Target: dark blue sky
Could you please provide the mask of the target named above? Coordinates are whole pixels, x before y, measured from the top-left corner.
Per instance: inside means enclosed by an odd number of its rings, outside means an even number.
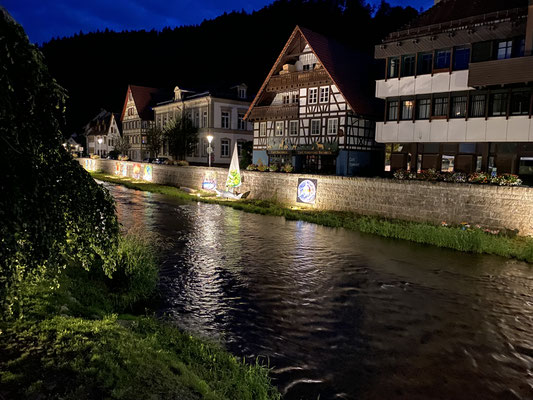
[[[4,6],[18,22],[23,25],[31,41],[41,43],[57,36],[69,36],[80,31],[87,32],[108,28],[112,30],[160,29],[166,26],[171,27],[199,23],[204,19],[212,19],[226,11],[239,10],[243,9],[249,12],[260,9],[274,0],[229,0],[225,1],[209,0],[57,0],[0,0],[0,5]],[[418,9],[422,6],[425,10],[433,4],[433,0],[388,0],[393,5],[410,5]],[[371,4],[379,4],[380,0],[369,0]]]

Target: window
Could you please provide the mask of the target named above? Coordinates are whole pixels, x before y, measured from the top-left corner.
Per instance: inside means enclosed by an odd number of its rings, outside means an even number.
[[[194,127],[197,127],[201,126],[199,124],[200,118],[199,113],[197,110],[194,115]],[[166,116],[165,118],[165,124],[166,122]]]
[[[505,116],[507,113],[507,97],[508,97],[507,93],[495,93],[491,95],[490,110],[490,116]]]
[[[512,53],[513,41],[511,40],[507,40],[505,41],[501,41],[497,42],[497,58],[498,60],[511,58]]]
[[[486,41],[484,42],[480,42],[472,44],[472,62],[482,62],[487,61],[491,59],[492,51],[492,41]]]
[[[433,69],[433,53],[429,52],[427,53],[419,53],[418,56],[418,60],[417,75],[420,75],[431,74]]]
[[[243,145],[244,142],[242,140],[238,140],[240,141],[237,141],[237,147],[238,157],[241,157]]]
[[[243,113],[239,113],[238,116],[238,129],[241,130],[246,130],[246,122],[244,120],[244,115]]]
[[[246,97],[246,89],[244,88],[239,88],[238,91],[238,97],[242,99],[245,99]]]
[[[442,155],[441,168],[441,172],[453,172],[454,170],[454,161],[455,157],[452,155]]]
[[[204,157],[208,155],[207,149],[208,149],[209,144],[207,140],[208,139],[203,139],[202,142],[202,156]]]
[[[452,101],[450,118],[462,118],[466,116],[467,98],[467,96],[455,96],[451,99]]]
[[[468,69],[469,65],[470,57],[470,48],[465,46],[461,47],[458,47],[454,48],[453,70],[464,70]]]
[[[203,111],[202,120],[202,127],[207,128],[208,126],[208,115],[207,111]]]
[[[293,93],[292,96],[292,103],[294,104],[298,104],[299,102],[299,94],[297,93]]]
[[[276,121],[275,126],[275,135],[278,136],[283,136],[284,132],[284,121]]]
[[[388,61],[388,69],[387,78],[397,78],[399,75],[399,58],[397,57],[390,57]]]
[[[435,97],[433,100],[433,117],[442,117],[447,116],[448,112],[448,97]]]
[[[474,154],[476,150],[476,144],[474,143],[459,143],[459,152],[461,153]]]
[[[228,139],[221,139],[221,157],[229,157],[230,149],[230,140]]]
[[[405,55],[403,56],[402,57],[402,63],[401,76],[413,76],[415,73],[415,55]]]
[[[320,120],[318,119],[313,119],[315,120],[311,120],[311,135],[320,135]]]
[[[261,122],[259,128],[259,136],[266,136],[266,122]]]
[[[297,136],[298,134],[298,129],[299,125],[298,121],[290,121],[289,126],[289,135],[293,136]]]
[[[470,117],[484,117],[485,115],[486,99],[486,95],[482,94],[480,95],[472,95],[470,101]]]
[[[516,91],[512,93],[511,100],[511,115],[528,115],[529,113],[530,102],[531,94],[529,91]]]
[[[413,111],[414,105],[413,100],[403,100],[402,103],[402,108],[401,119],[404,120],[411,120],[413,116]]]
[[[518,38],[516,42],[515,57],[523,57],[525,53],[525,38]]]
[[[221,127],[225,129],[229,129],[230,127],[230,113],[227,111],[222,111],[221,116]]]
[[[328,119],[327,130],[327,134],[330,135],[337,135],[338,131],[338,126],[339,120],[336,118],[332,119]]]
[[[290,102],[290,96],[289,94],[285,94],[283,95],[282,96],[282,104],[289,104]]]
[[[320,103],[325,103],[329,102],[329,87],[324,87],[320,88]]]
[[[128,100],[131,101],[133,100],[133,97],[131,91],[129,91],[128,94]]]
[[[435,53],[434,66],[436,70],[449,69],[450,65],[451,54],[451,50],[449,49],[446,49],[442,50],[437,50]]]
[[[387,113],[387,120],[390,121],[396,121],[398,118],[398,101],[390,101],[388,102]]]
[[[417,119],[429,119],[430,115],[431,100],[428,98],[424,98],[426,99],[418,99],[417,102]]]
[[[317,102],[318,89],[316,88],[312,88],[310,89],[309,90],[309,104],[316,104]]]
[[[303,70],[305,71],[309,71],[314,69],[316,65],[316,63],[312,63],[310,64],[304,64],[303,66]]]

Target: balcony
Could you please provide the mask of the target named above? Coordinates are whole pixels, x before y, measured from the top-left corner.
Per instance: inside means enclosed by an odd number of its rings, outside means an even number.
[[[275,92],[298,89],[304,87],[326,85],[331,81],[325,69],[320,69],[318,70],[289,73],[284,75],[276,75],[271,77],[267,85],[266,90],[268,92]]]
[[[495,60],[482,62],[470,63],[469,72],[468,86],[473,87],[478,87],[494,85],[498,85],[533,82],[533,55],[526,57],[521,57],[502,60]]]
[[[281,120],[286,119],[298,119],[298,110],[299,106],[297,104],[295,105],[264,106],[255,107],[252,109],[248,118],[251,121]]]

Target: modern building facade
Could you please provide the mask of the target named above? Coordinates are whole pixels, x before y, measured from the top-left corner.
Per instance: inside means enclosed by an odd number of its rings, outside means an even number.
[[[150,153],[147,146],[146,132],[154,123],[154,114],[152,108],[156,104],[169,96],[169,91],[162,89],[132,85],[129,84],[120,120],[122,123],[123,135],[130,145],[130,149],[127,156],[132,160],[138,161],[150,157]]]
[[[376,141],[387,145],[386,169],[393,170],[403,168],[414,171],[433,168],[441,171],[516,173],[524,175],[533,173],[533,126],[531,122],[532,110],[533,56],[533,2],[529,0],[441,0],[401,31],[392,33],[375,48],[375,58],[385,61],[385,78],[376,82],[376,97],[384,100],[383,122],[377,122]]]
[[[198,129],[198,137],[199,141],[194,150],[185,158],[191,165],[207,165],[209,161],[207,150],[208,146],[208,135],[213,137],[211,145],[213,152],[211,156],[212,165],[225,166],[230,164],[234,143],[238,144],[239,156],[243,144],[253,140],[252,124],[244,120],[245,113],[250,105],[246,84],[240,84],[224,90],[213,89],[208,91],[198,92],[175,87],[173,98],[159,103],[153,108],[156,125],[163,128],[174,119],[182,115],[187,116]],[[172,158],[167,144],[164,140],[160,156]]]
[[[87,149],[88,155],[97,155],[101,157],[105,157],[108,156],[109,152],[115,150],[115,145],[121,136],[120,127],[120,122],[118,119],[118,115],[102,109],[84,128],[84,136],[86,137]]]
[[[374,96],[373,85],[372,60],[368,57],[350,50],[330,39],[304,28],[296,27],[279,56],[246,114],[246,119],[254,124],[254,163],[273,164],[291,163],[297,172],[324,173],[344,175],[370,174],[379,169],[383,161],[382,146],[374,142],[375,123],[380,107]]]

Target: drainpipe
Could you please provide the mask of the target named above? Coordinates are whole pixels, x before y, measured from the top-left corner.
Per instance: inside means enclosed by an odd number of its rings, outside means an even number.
[[[528,14],[526,30],[525,43],[525,56],[529,56],[533,55],[533,0],[529,0],[528,10]]]

